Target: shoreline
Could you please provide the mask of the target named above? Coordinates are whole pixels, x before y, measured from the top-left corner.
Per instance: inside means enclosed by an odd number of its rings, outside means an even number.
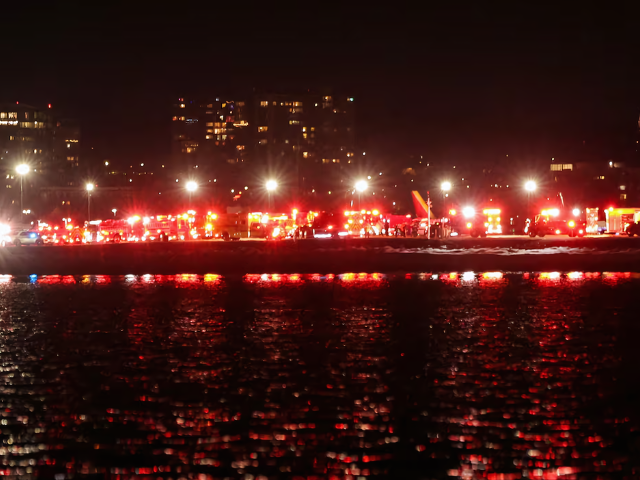
[[[529,239],[508,238],[439,240],[385,238],[336,240],[309,240],[278,242],[253,241],[233,242],[204,241],[160,243],[116,244],[6,248],[0,249],[0,274],[23,275],[82,275],[179,274],[325,273],[362,272],[495,271],[640,271],[640,238]]]

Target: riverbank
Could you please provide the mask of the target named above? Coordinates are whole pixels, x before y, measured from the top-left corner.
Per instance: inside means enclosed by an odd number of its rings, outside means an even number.
[[[18,275],[41,274],[139,274],[216,273],[221,274],[274,273],[462,271],[468,270],[537,271],[563,270],[602,271],[640,271],[640,238],[530,239],[523,236],[482,239],[453,239],[445,241],[429,241],[422,239],[404,239],[384,238],[337,240],[310,240],[277,242],[253,241],[236,242],[200,241],[188,242],[29,247],[9,247],[0,249],[0,273]]]

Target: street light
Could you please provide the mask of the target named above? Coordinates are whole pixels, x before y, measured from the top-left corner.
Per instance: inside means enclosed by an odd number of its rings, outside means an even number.
[[[524,187],[527,192],[527,215],[529,214],[530,204],[530,200],[531,194],[535,191],[537,187],[536,182],[532,180],[529,180],[525,182]]]
[[[198,189],[198,185],[197,182],[193,181],[188,181],[185,186],[185,187],[188,192],[188,207],[191,208],[192,204],[192,193],[196,191]]]
[[[92,221],[91,220],[91,218],[90,211],[91,213],[90,206],[91,193],[94,189],[94,184],[88,183],[86,184],[86,188],[88,195],[88,222]]]
[[[358,197],[359,201],[358,208],[360,208],[361,199],[361,195],[368,187],[368,183],[364,180],[360,180],[355,183],[355,188],[358,192]]]
[[[277,189],[278,185],[276,181],[274,180],[268,180],[265,185],[265,187],[268,193],[268,208],[270,211],[271,207],[271,192],[275,191]]]
[[[23,179],[26,174],[30,172],[30,168],[27,164],[21,164],[16,167],[16,171],[20,176],[20,204],[21,216],[25,215],[24,214],[23,203]]]
[[[114,213],[114,219],[116,216],[117,210],[118,209],[114,208],[112,210],[113,215]]]
[[[265,185],[267,190],[269,191],[273,191],[276,190],[277,186],[278,186],[276,181],[274,180],[268,180]]]
[[[446,198],[447,194],[446,192],[450,191],[452,186],[450,182],[449,181],[445,181],[441,183],[441,187],[443,198],[443,202],[444,210],[445,214],[447,210],[446,205]]]

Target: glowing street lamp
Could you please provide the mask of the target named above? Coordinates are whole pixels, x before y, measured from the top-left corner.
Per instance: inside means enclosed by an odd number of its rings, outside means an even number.
[[[16,171],[20,176],[20,202],[21,216],[24,215],[23,202],[23,179],[26,174],[30,172],[30,167],[26,164],[21,164],[16,167]]]
[[[531,194],[535,191],[537,187],[536,182],[532,180],[529,180],[525,182],[524,187],[527,192],[527,214],[529,213],[530,205],[530,198]]]
[[[89,223],[91,220],[91,218],[90,211],[91,213],[90,206],[91,192],[93,191],[95,187],[94,184],[88,183],[87,183],[85,187],[88,195],[88,219]]]
[[[360,208],[361,199],[361,195],[368,187],[368,183],[364,180],[360,180],[355,183],[355,188],[358,192],[358,197],[359,201],[358,208]]]
[[[117,210],[118,209],[114,208],[112,210],[113,215],[114,213],[114,219],[116,216]]]
[[[356,190],[361,193],[365,191],[368,187],[368,185],[366,181],[364,180],[359,180],[361,181],[357,181],[355,185]]]
[[[266,189],[271,192],[276,190],[278,185],[276,181],[274,180],[268,180],[265,185]]]
[[[198,188],[198,184],[194,181],[190,181],[186,183],[186,187],[187,191],[191,192],[191,193],[196,191]]]
[[[268,208],[270,211],[271,207],[271,192],[275,191],[277,189],[278,185],[276,181],[274,180],[268,180],[265,185],[268,195]]]
[[[452,186],[450,182],[449,181],[445,181],[441,183],[441,189],[443,198],[444,212],[446,212],[447,211],[446,198],[448,194],[446,193],[450,191]]]

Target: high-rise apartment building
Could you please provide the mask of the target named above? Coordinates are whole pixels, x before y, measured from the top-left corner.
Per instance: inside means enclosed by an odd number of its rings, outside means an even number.
[[[49,168],[53,160],[53,145],[55,125],[50,109],[41,109],[28,105],[16,103],[17,104],[0,104],[0,159],[4,167],[9,169],[13,166],[22,163],[28,163],[33,170]]]
[[[172,128],[172,157],[176,168],[208,168],[225,164],[232,164],[243,163],[250,148],[248,133],[249,124],[247,114],[247,109],[244,101],[231,100],[218,97],[214,99],[199,101],[181,98],[173,105]]]
[[[180,98],[173,108],[172,151],[175,165],[179,167],[203,168],[212,167],[218,169],[224,165],[249,163],[255,167],[287,174],[293,182],[297,175],[298,185],[309,184],[301,180],[321,176],[329,180],[355,159],[355,134],[354,101],[353,97],[304,92],[300,93],[255,93],[245,99],[230,100],[219,97],[214,100],[199,101]]]
[[[16,171],[16,167],[21,164],[26,164],[31,168],[23,180],[23,189],[29,189],[55,185],[67,185],[71,170],[79,165],[80,157],[80,130],[78,125],[70,120],[55,120],[50,104],[44,109],[20,103],[14,104],[0,104],[0,163],[5,173],[4,188],[0,189],[0,202],[3,209],[7,209],[7,215],[19,205],[20,189],[20,178]]]

